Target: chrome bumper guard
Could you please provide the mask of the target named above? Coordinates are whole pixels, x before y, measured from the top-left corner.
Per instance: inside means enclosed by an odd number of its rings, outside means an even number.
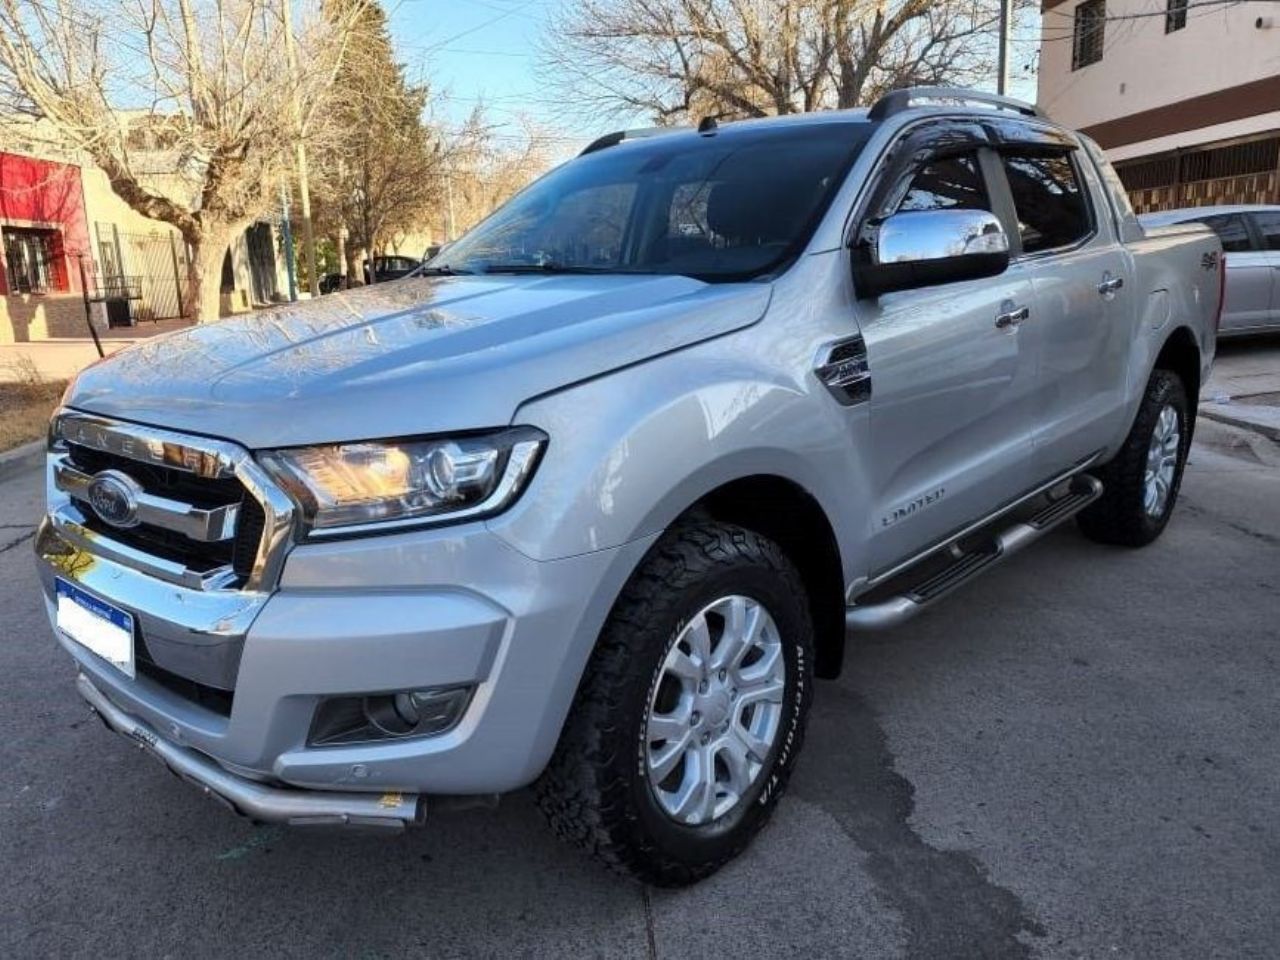
[[[164,739],[147,723],[119,709],[82,673],[77,677],[76,689],[109,728],[132,740],[166,765],[171,772],[202,790],[205,794],[253,821],[303,826],[351,827],[398,831],[421,824],[425,818],[426,798],[416,794],[386,793],[326,792],[273,787],[235,775],[202,754]]]

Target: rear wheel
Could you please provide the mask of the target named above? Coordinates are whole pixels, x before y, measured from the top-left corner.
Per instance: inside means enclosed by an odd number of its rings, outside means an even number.
[[[1114,459],[1095,473],[1104,485],[1104,495],[1078,516],[1079,527],[1086,536],[1099,542],[1129,546],[1143,546],[1155,540],[1167,524],[1176,502],[1190,439],[1188,399],[1181,379],[1170,371],[1157,369],[1152,374],[1137,416],[1123,447]]]
[[[741,527],[703,522],[674,529],[657,544],[626,587],[602,633],[555,754],[539,785],[539,803],[556,831],[617,870],[656,885],[682,886],[707,876],[741,852],[768,819],[784,789],[801,745],[812,685],[812,631],[804,587],[793,565],[770,540]]]

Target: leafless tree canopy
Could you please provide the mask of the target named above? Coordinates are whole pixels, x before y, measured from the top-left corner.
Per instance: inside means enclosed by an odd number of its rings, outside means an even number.
[[[448,175],[454,222],[452,231],[455,236],[482,220],[551,166],[553,151],[550,139],[531,121],[523,119],[515,126],[505,124],[500,127],[491,126],[484,107],[480,105],[471,115],[461,130],[451,139]]]
[[[219,267],[228,240],[272,205],[288,163],[287,148],[299,137],[320,137],[327,95],[347,48],[349,31],[305,3],[295,16],[300,66],[293,78],[284,65],[285,28],[281,0],[0,0],[0,122],[23,116],[35,119],[65,148],[83,153],[107,173],[114,191],[139,213],[177,226],[193,251],[187,284],[201,319],[217,317]]]
[[[543,56],[548,80],[568,103],[593,112],[631,117],[641,113],[662,124],[692,119],[774,115],[866,104],[887,90],[910,85],[971,82],[990,73],[994,50],[990,39],[998,21],[999,0],[580,0],[564,5],[548,34]]]

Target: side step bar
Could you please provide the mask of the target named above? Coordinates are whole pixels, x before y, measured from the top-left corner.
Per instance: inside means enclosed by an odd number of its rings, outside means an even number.
[[[935,558],[944,553],[951,558],[949,563],[920,580],[904,587],[890,596],[864,604],[854,603],[846,608],[846,629],[850,631],[874,631],[892,628],[906,621],[969,580],[1037,540],[1096,500],[1103,492],[1102,483],[1093,477],[1081,474],[1070,479],[1068,490],[1059,496],[1053,496],[1035,512],[966,548],[957,543],[924,559]],[[903,579],[909,576],[909,571],[893,579]]]
[[[109,728],[132,740],[162,762],[178,777],[194,785],[206,795],[255,822],[283,823],[293,826],[335,826],[398,831],[421,824],[425,817],[425,799],[415,794],[385,793],[328,792],[280,788],[248,780],[231,773],[198,752],[162,739],[149,724],[117,708],[82,672],[76,680],[77,691]]]

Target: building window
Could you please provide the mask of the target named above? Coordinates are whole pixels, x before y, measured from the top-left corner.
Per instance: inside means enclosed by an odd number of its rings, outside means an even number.
[[[66,289],[65,280],[59,262],[60,236],[57,230],[4,227],[0,232],[3,238],[7,288],[9,293],[42,293]]]
[[[1165,31],[1168,34],[1186,27],[1188,0],[1167,0],[1167,8],[1165,26]]]
[[[1072,70],[1077,70],[1101,60],[1103,56],[1105,23],[1106,15],[1105,0],[1087,0],[1075,7],[1074,18]]]

